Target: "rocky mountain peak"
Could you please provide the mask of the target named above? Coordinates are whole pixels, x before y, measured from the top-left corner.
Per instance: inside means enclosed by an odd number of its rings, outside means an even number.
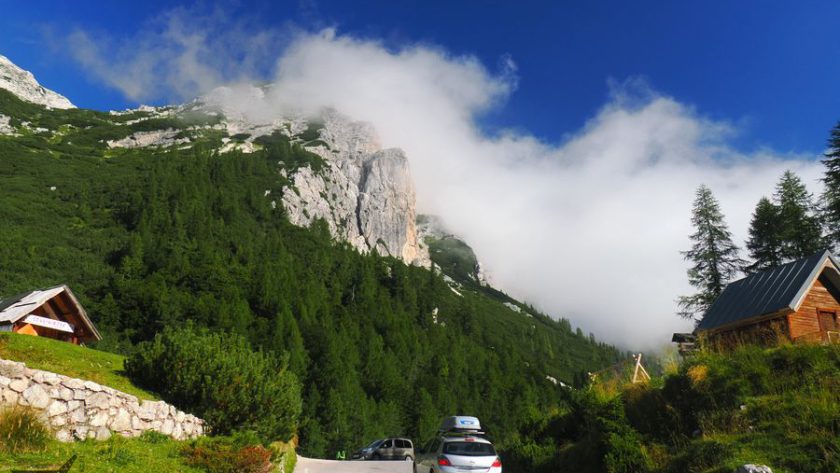
[[[64,109],[75,108],[75,106],[65,97],[40,85],[31,72],[24,70],[13,63],[6,57],[0,54],[0,88],[8,90],[23,100],[44,106],[49,108]]]

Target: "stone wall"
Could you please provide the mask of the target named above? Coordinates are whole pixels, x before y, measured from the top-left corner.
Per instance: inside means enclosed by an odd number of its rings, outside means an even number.
[[[45,419],[56,433],[56,438],[62,441],[70,441],[91,438],[104,441],[114,433],[127,437],[135,437],[150,429],[179,440],[198,437],[205,433],[204,420],[185,413],[162,401],[139,401],[136,397],[93,382],[68,377],[45,371],[30,369],[23,363],[0,359],[0,404],[28,406],[42,411]]]

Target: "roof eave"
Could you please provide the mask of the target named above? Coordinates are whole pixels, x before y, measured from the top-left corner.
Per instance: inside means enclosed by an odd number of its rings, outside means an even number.
[[[102,338],[98,330],[89,318],[85,310],[78,300],[75,295],[69,287],[65,284],[61,285],[61,286],[66,292],[68,296],[76,307],[80,316],[82,320],[93,335],[96,341],[100,341]]]
[[[785,316],[796,311],[790,307],[786,307],[776,311],[740,320],[727,324],[707,329],[696,329],[696,333],[699,335],[703,334],[707,335],[711,335],[730,330],[736,329],[743,326],[747,326]]]
[[[835,260],[829,251],[825,250],[819,261],[815,264],[810,273],[788,305],[788,306],[794,310],[798,310],[799,307],[804,300],[805,296],[816,278],[818,278],[824,267],[826,260],[831,261],[835,268],[840,268]]]

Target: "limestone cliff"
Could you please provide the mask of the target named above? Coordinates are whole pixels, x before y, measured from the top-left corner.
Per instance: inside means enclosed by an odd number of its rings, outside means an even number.
[[[308,167],[301,168],[288,177],[293,181],[293,189],[284,193],[282,201],[292,223],[308,226],[318,218],[325,220],[332,234],[362,251],[376,250],[380,254],[394,256],[408,263],[429,266],[428,249],[418,240],[415,222],[415,192],[407,158],[401,149],[381,149],[374,130],[370,125],[352,121],[334,112],[329,111],[322,114],[323,126],[318,132],[318,145],[307,148],[324,158],[325,167],[317,172]]]

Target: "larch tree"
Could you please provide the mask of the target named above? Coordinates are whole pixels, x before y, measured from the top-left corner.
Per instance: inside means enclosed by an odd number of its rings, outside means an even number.
[[[750,273],[780,265],[782,261],[782,247],[780,233],[780,209],[766,197],[762,197],[759,201],[752,216],[749,231],[749,238],[746,244],[752,263],[744,268],[745,272]]]
[[[822,198],[822,213],[827,235],[826,235],[829,245],[836,249],[840,249],[840,121],[831,131],[828,142],[828,149],[822,162],[826,168],[823,180],[825,188]]]
[[[825,248],[825,241],[822,234],[822,225],[811,195],[802,181],[796,174],[788,169],[782,176],[777,184],[774,196],[779,213],[779,234],[781,241],[781,255],[784,260],[792,260],[802,258],[813,254]]]
[[[726,224],[718,202],[708,187],[702,185],[697,189],[691,219],[695,231],[690,237],[693,243],[690,250],[682,252],[685,260],[691,262],[691,266],[687,271],[689,283],[698,290],[695,294],[678,297],[678,314],[685,319],[698,320],[720,294],[728,282],[738,274],[745,263],[739,256],[739,248],[733,243],[731,234]]]

